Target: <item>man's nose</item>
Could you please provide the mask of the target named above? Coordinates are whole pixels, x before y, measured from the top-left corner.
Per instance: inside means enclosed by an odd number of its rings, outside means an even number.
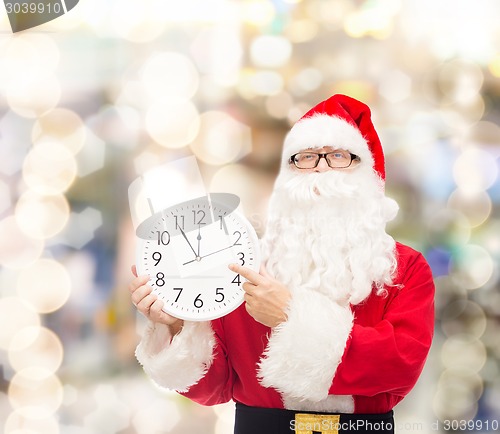
[[[326,158],[322,157],[324,158],[320,158],[318,164],[315,169],[315,172],[323,172],[331,170],[327,163]]]

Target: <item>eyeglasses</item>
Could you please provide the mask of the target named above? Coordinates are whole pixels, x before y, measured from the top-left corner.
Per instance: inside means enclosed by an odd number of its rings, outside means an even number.
[[[299,169],[312,169],[317,167],[321,158],[325,158],[327,163],[330,168],[345,168],[350,167],[353,161],[360,161],[360,158],[356,155],[344,150],[336,150],[328,153],[323,153],[303,152],[294,154],[290,157],[289,164],[294,164]]]

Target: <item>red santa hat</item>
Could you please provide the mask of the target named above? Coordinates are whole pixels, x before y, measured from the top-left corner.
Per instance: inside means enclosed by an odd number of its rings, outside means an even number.
[[[308,148],[318,148],[326,146],[332,146],[339,149],[344,149],[359,156],[362,162],[370,161],[373,169],[384,182],[385,178],[385,160],[380,140],[371,120],[371,111],[367,105],[346,95],[336,94],[318,104],[301,117],[288,134],[285,140],[283,150],[283,163],[287,164],[291,155]]]

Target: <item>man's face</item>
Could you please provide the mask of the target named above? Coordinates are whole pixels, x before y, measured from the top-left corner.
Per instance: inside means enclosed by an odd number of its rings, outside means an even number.
[[[348,151],[329,146],[325,146],[320,148],[306,148],[299,151],[299,153],[295,154],[293,160],[295,161],[290,160],[290,167],[295,171],[301,173],[319,173],[333,170],[352,171],[356,169],[360,162],[360,158],[356,156]],[[330,154],[323,157],[319,156],[319,155]],[[316,162],[317,160],[317,165],[313,167]]]

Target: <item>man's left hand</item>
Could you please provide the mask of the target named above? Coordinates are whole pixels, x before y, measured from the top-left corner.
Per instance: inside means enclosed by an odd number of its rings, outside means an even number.
[[[246,267],[235,264],[230,264],[229,267],[232,271],[238,273],[247,280],[242,286],[245,293],[246,310],[255,320],[269,327],[274,327],[287,320],[287,316],[286,312],[291,295],[288,289],[281,283],[275,279],[261,265],[260,274]]]

